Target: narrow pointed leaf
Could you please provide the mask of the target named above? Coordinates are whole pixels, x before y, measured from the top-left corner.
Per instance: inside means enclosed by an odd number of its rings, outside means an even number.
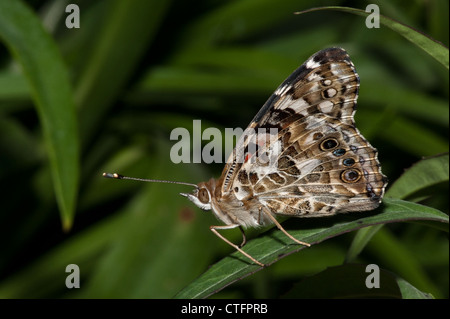
[[[427,158],[420,161],[415,164],[410,168],[399,178],[396,181],[390,188],[386,195],[395,198],[405,198],[413,193],[430,186],[443,182],[449,182],[449,154],[444,154],[438,156]]]
[[[312,244],[310,249],[314,249],[314,245],[333,237],[368,226],[388,223],[410,221],[418,222],[437,227],[448,232],[448,216],[435,209],[410,202],[393,199],[385,199],[382,206],[373,212],[365,213],[365,217],[355,219],[355,214],[337,216],[329,219],[318,218],[313,220],[295,219],[290,219],[306,228],[294,230],[287,229],[294,237]],[[217,263],[196,280],[179,293],[175,298],[205,298],[233,283],[262,269],[248,260],[237,251]],[[273,229],[265,235],[250,241],[243,249],[258,260],[269,265],[290,254],[300,251],[306,247],[293,244],[279,229]]]
[[[10,50],[15,60],[19,63],[28,82],[33,100],[38,113],[48,154],[53,181],[53,185],[60,211],[63,227],[66,231],[71,227],[74,216],[79,174],[79,151],[77,127],[75,109],[72,92],[67,71],[57,47],[52,38],[47,34],[38,18],[22,1],[12,0],[1,0],[0,5],[0,38]]]

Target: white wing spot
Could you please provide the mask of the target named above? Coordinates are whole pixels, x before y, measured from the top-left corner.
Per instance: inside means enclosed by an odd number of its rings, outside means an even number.
[[[323,113],[327,113],[331,112],[334,104],[330,101],[323,101],[325,102],[321,102],[318,106]]]
[[[289,95],[283,94],[280,99],[275,105],[276,105],[276,109],[280,109],[282,110],[286,108],[291,106],[293,104],[293,100],[291,96]]]
[[[306,68],[310,69],[314,69],[320,66],[321,64],[319,62],[315,62],[313,59],[309,59],[306,63]]]
[[[327,94],[329,98],[330,98],[334,97],[337,93],[337,90],[333,88],[330,88],[327,90]]]
[[[296,102],[289,106],[292,109],[296,112],[299,112],[310,106],[311,105],[302,98],[300,98],[294,101]]]
[[[280,96],[286,93],[291,87],[291,85],[286,85],[278,87],[276,91],[274,93],[275,95],[279,95]]]
[[[307,79],[310,82],[312,82],[316,80],[321,80],[322,78],[321,76],[315,73],[313,73],[309,75]]]

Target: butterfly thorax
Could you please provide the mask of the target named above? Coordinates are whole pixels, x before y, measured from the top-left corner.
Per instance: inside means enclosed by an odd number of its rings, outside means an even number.
[[[223,192],[221,188],[222,179],[217,180],[213,178],[206,182],[202,182],[198,184],[198,188],[191,194],[183,194],[186,196],[195,204],[200,208],[204,210],[211,210],[218,219],[227,225],[240,225],[246,228],[249,227],[259,227],[273,223],[259,210],[262,206],[258,199],[250,194],[244,201],[237,198],[235,192],[231,191],[227,192]]]

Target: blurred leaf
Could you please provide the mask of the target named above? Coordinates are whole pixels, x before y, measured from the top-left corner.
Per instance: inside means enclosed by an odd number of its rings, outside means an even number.
[[[448,152],[449,148],[449,144],[447,139],[429,127],[403,117],[391,118],[390,120],[385,122],[384,125],[383,130],[380,130],[379,135],[382,136],[385,141],[395,146],[399,149],[418,157],[427,156],[432,156],[441,153]]]
[[[416,30],[393,19],[384,16],[380,14],[380,23],[390,28],[425,51],[448,69],[449,69],[449,50],[439,42]],[[363,10],[345,7],[332,6],[328,7],[324,7],[311,9],[296,13],[301,14],[321,10],[333,10],[351,13],[365,17],[369,16],[372,12],[367,12]]]
[[[438,183],[448,181],[449,177],[449,156],[447,154],[425,159],[418,162],[404,173],[403,175],[392,184],[386,193],[385,198],[393,198],[404,199],[413,193]],[[347,263],[355,260],[357,256],[364,248],[370,240],[383,226],[382,224],[365,228],[358,230],[348,251],[346,258]]]
[[[84,68],[77,85],[75,95],[77,104],[81,107],[80,117],[82,140],[89,139],[98,126],[102,117],[118,96],[143,55],[152,38],[155,34],[166,12],[170,5],[170,1],[145,0],[127,1],[115,0],[108,4],[108,11],[97,35],[97,42],[88,58],[84,63]]]
[[[20,123],[13,119],[0,117],[0,151],[2,155],[0,159],[0,177],[5,177],[2,175],[6,175],[6,178],[11,178],[7,175],[21,170],[29,165],[34,164],[42,159],[42,155],[41,148],[38,147],[38,141],[32,136],[29,133]]]
[[[413,250],[409,249],[402,241],[392,234],[390,230],[384,227],[374,235],[373,240],[368,243],[367,250],[370,254],[376,256],[379,263],[381,264],[409,282],[422,291],[433,294],[437,298],[442,298],[439,291],[428,275],[423,266],[416,257]],[[446,232],[448,232],[448,223]]]
[[[397,282],[399,289],[400,287],[401,294],[403,299],[433,299],[433,297],[431,294],[425,293],[421,291],[403,279],[401,278],[397,278]]]
[[[416,163],[410,168],[398,179],[391,186],[386,194],[389,197],[403,199],[420,190],[442,182],[449,182],[449,154],[444,154],[424,159]]]
[[[187,68],[158,67],[151,70],[138,85],[131,95],[136,99],[136,95],[142,95],[148,99],[162,98],[174,100],[174,96],[201,94],[214,94],[219,95],[244,93],[248,94],[264,92],[273,88],[273,82],[269,79],[261,78],[255,81],[254,75],[247,75],[237,74],[231,71],[217,72],[204,72]]]
[[[364,81],[364,87],[367,88],[364,93],[366,101],[374,104],[375,105],[387,105],[386,107],[392,112],[402,115],[414,116],[415,119],[426,120],[438,124],[444,127],[448,127],[449,123],[449,114],[448,101],[436,99],[435,97],[416,91],[410,88],[407,89],[400,87],[382,83],[377,83],[370,81]],[[388,100],[385,98],[389,96]]]
[[[16,73],[10,72],[0,72],[0,100],[13,99],[28,99],[30,94],[30,90],[25,78],[21,75]]]
[[[350,221],[340,221],[326,227],[307,227],[309,220],[302,223],[304,230],[288,230],[291,235],[314,245],[310,248],[325,240],[353,230],[372,225],[404,221],[419,221],[432,224],[441,229],[448,231],[448,216],[437,210],[417,204],[400,200],[385,199],[382,207],[374,212],[380,213]],[[253,264],[237,251],[214,265],[206,272],[177,295],[176,298],[204,298],[245,277],[262,269],[257,265]],[[304,247],[289,243],[284,234],[275,228],[266,235],[250,241],[244,248],[246,252],[261,262],[269,265],[290,254],[304,249]],[[349,218],[348,215],[335,218]],[[323,222],[330,222],[329,220]]]
[[[0,2],[0,36],[22,67],[31,89],[31,93],[39,116],[50,162],[54,188],[60,211],[63,228],[67,230],[71,227],[74,216],[79,175],[79,150],[76,117],[71,88],[66,68],[55,44],[43,28],[41,23],[31,10],[20,1],[5,0]]]
[[[66,297],[75,298],[169,298],[197,276],[208,266],[213,248],[210,238],[214,236],[208,229],[210,222],[208,216],[202,216],[193,211],[184,197],[178,195],[178,191],[186,191],[186,186],[161,184],[141,184],[142,188],[136,191],[131,202],[118,212],[69,237],[59,245],[16,274],[2,281],[0,285],[0,298],[35,298],[57,294],[65,290]],[[199,178],[204,174],[198,167],[187,170],[163,160],[158,154],[167,154],[167,145],[155,146],[154,157],[141,159],[140,163],[142,171],[147,171],[153,177],[171,179],[176,177],[187,181]],[[69,264],[76,264],[80,267],[81,279],[81,289],[66,290],[64,284],[66,274],[65,267]],[[97,177],[100,182],[98,188],[107,187],[111,184],[116,184],[123,189],[138,182],[103,179],[100,173]]]
[[[347,263],[355,261],[357,257],[372,238],[383,226],[383,224],[366,227],[358,230],[355,235],[352,242],[350,247],[347,252],[345,260]]]
[[[266,88],[269,83],[268,94],[272,91],[275,86],[285,78],[287,74],[292,71],[292,66],[296,64],[296,60],[287,59],[285,55],[269,52],[265,50],[245,48],[232,48],[208,49],[202,50],[201,54],[189,52],[184,52],[173,61],[172,65],[180,66],[180,68],[208,68],[213,75],[230,74],[234,74],[237,81],[241,82],[246,77],[253,77],[248,82],[245,86],[255,86],[260,85],[262,89]],[[225,79],[221,79],[219,83],[231,83]]]
[[[294,278],[301,278],[319,272],[328,267],[341,265],[346,252],[346,247],[337,240],[335,241],[331,240],[329,241],[325,241],[313,249],[304,249],[301,254],[291,254],[289,258],[285,258],[274,264],[267,269],[268,276],[279,280],[290,281]]]
[[[197,50],[223,42],[229,42],[251,36],[256,33],[267,31],[274,24],[281,21],[286,21],[289,17],[294,18],[292,13],[302,7],[308,7],[317,1],[303,1],[300,3],[295,0],[288,0],[275,2],[271,0],[246,0],[240,1],[226,2],[226,4],[217,8],[196,21],[185,30],[184,39],[182,45],[190,49]]]
[[[402,279],[398,278],[393,274],[383,269],[379,269],[379,288],[367,288],[366,283],[367,277],[371,275],[375,271],[365,268],[369,265],[351,264],[346,264],[341,266],[331,267],[313,276],[306,278],[294,286],[283,298],[293,298],[310,299],[314,298],[323,299],[325,298],[330,299],[378,298],[389,299],[412,298],[416,299],[429,298],[429,296],[421,292],[416,288]]]
[[[116,231],[109,244],[111,248],[105,253],[90,277],[86,291],[80,291],[76,297],[88,298],[167,298],[172,296],[182,287],[207,266],[212,252],[212,247],[208,242],[208,219],[197,215],[190,207],[186,199],[179,195],[179,191],[186,191],[187,186],[161,184],[152,183],[146,185],[119,214],[127,216]],[[197,167],[192,167],[188,170],[162,159],[164,154],[169,154],[168,146],[157,141],[152,152],[155,156],[147,160],[141,159],[138,165],[141,169],[139,176],[145,171],[150,171],[151,178],[161,178],[169,180],[178,179],[185,181],[191,181],[200,177],[205,174]],[[102,184],[116,184],[123,189],[140,183],[129,181],[124,181],[104,180]],[[129,174],[136,169],[135,160],[131,156],[130,168],[125,170]],[[141,164],[146,163],[147,168]]]

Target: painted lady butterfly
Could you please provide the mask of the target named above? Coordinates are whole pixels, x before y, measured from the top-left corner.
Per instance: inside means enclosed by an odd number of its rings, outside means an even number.
[[[224,225],[210,227],[212,232],[260,266],[265,266],[242,249],[246,241],[243,228],[274,224],[297,244],[310,245],[291,236],[276,219],[277,215],[296,217],[319,217],[348,212],[373,210],[380,205],[388,181],[381,171],[376,151],[355,127],[354,119],[359,87],[359,77],[346,51],[340,48],[329,48],[318,52],[312,56],[281,84],[256,115],[238,142],[227,162],[220,178],[197,184],[181,183],[195,187],[193,193],[182,194],[203,210],[211,210]],[[243,233],[243,242],[239,247],[221,235],[218,230],[237,228]],[[135,179],[116,174],[104,173],[105,177],[124,179]]]

